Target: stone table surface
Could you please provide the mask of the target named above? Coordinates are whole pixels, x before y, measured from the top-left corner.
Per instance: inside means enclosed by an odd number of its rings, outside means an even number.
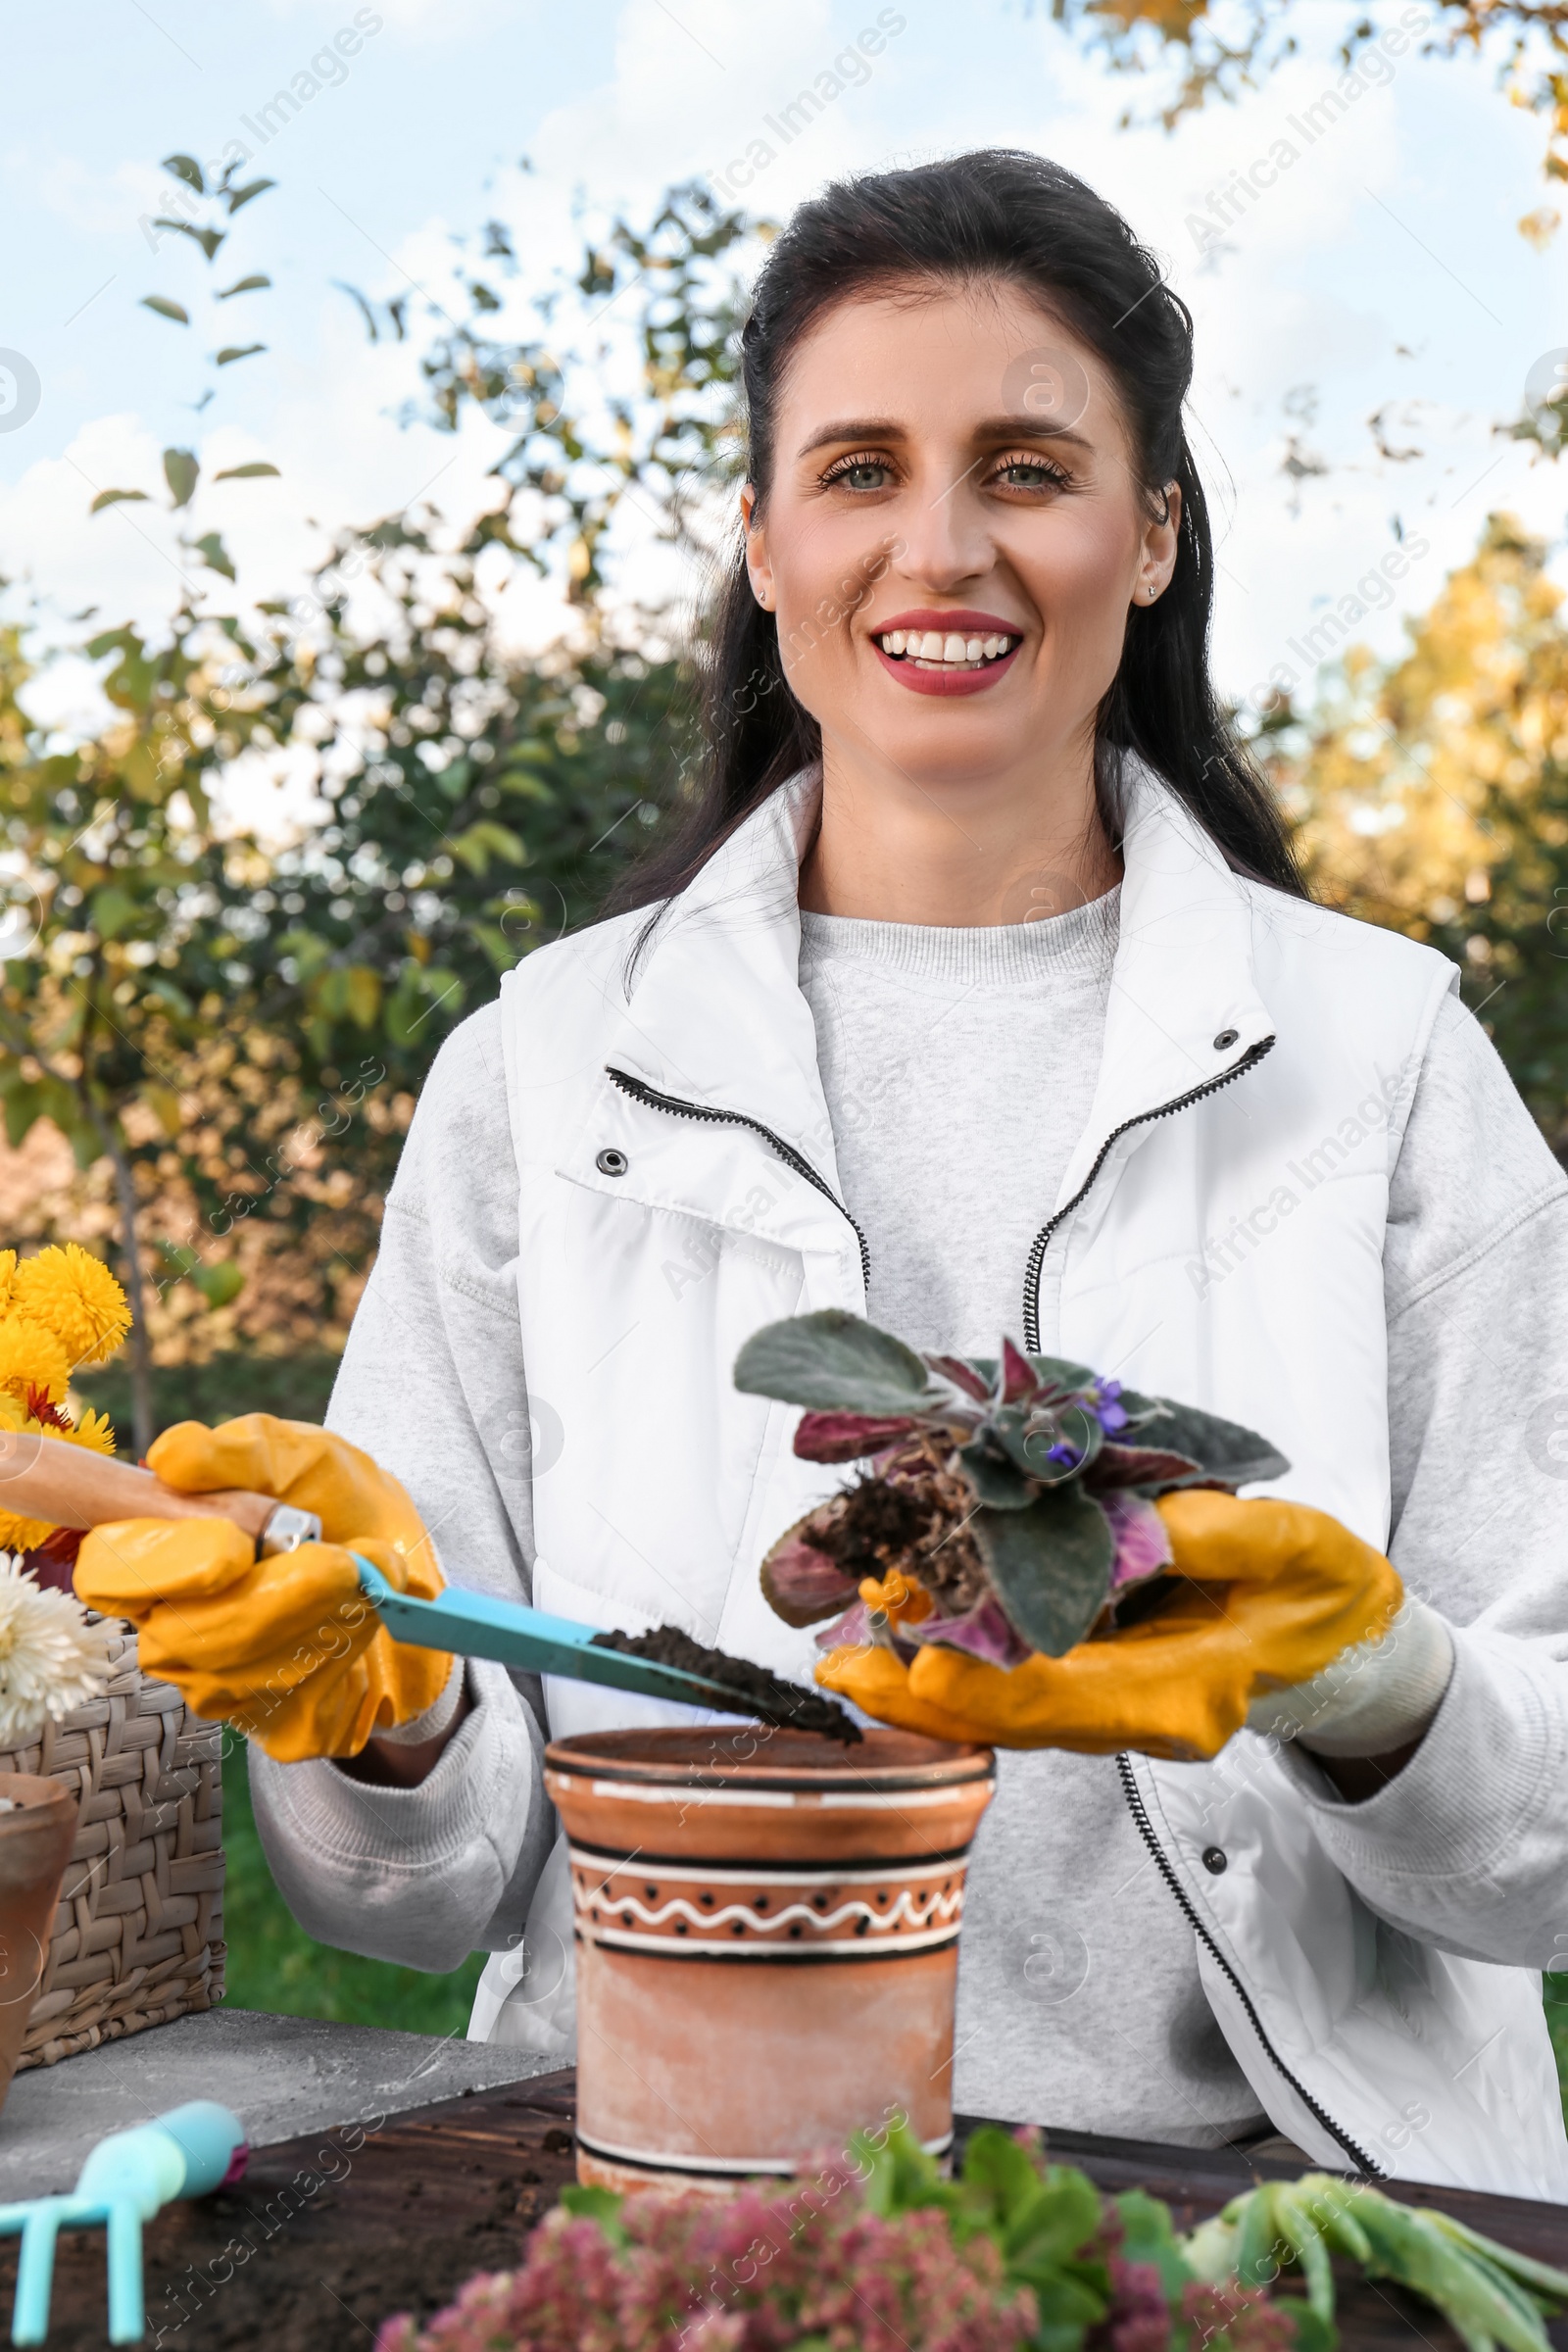
[[[459,2039],[220,2008],[170,2023],[16,2076],[0,2115],[0,2202],[70,2189],[91,2145],[108,2132],[135,2125],[193,2098],[210,2098],[229,2107],[245,2124],[250,2146],[259,2148],[335,2126],[359,2125],[524,2079],[548,2063],[523,2052]]]

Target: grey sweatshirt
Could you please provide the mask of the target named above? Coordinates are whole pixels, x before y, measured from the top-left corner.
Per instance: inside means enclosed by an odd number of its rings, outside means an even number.
[[[804,916],[801,979],[814,1017],[842,1189],[871,1247],[870,1317],[923,1346],[987,1351],[1018,1329],[1024,1261],[1090,1109],[1115,938],[1115,893],[1077,913],[1005,929],[938,930]],[[1393,1557],[1409,1587],[1461,1629],[1481,1620],[1553,1660],[1568,1652],[1568,1186],[1475,1019],[1450,998],[1436,1024],[1395,1172],[1385,1262],[1393,1469]],[[1191,1936],[1128,1817],[1110,1760],[1049,1752],[1007,1755],[973,1859],[961,1960],[954,2098],[960,2111],[1199,2145],[1248,2134],[1262,2119],[1201,1994]],[[508,1121],[498,1008],[462,1023],[432,1069],[389,1198],[381,1252],[352,1331],[328,1420],[405,1478],[455,1581],[526,1597],[532,1547],[529,1478],[552,1470],[548,1415],[530,1420],[515,1300],[517,1182]],[[468,1669],[476,1704],[426,1782],[411,1791],[363,1786],[327,1762],[281,1767],[251,1750],[258,1818],[275,1877],[301,1923],[321,1940],[428,1969],[515,1942],[554,1827],[540,1791],[538,1691],[483,1664]],[[1366,1804],[1345,1805],[1308,1756],[1294,1750],[1294,1772],[1337,1863],[1374,1910],[1421,1938],[1481,1957],[1539,1966],[1550,1958],[1555,1888],[1568,1875],[1568,1682],[1547,1707],[1524,1712],[1494,1651],[1458,1634],[1456,1673],[1427,1740],[1405,1771]],[[1054,1298],[1042,1298],[1042,1343],[1054,1348]]]

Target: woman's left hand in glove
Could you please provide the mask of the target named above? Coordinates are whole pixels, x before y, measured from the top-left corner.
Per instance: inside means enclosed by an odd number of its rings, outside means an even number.
[[[1394,1749],[1425,1729],[1451,1672],[1452,1645],[1442,1620],[1419,1602],[1405,1602],[1400,1577],[1386,1558],[1325,1512],[1276,1499],[1244,1500],[1212,1490],[1184,1490],[1155,1503],[1170,1536],[1177,1588],[1159,1613],[1052,1657],[1037,1653],[1008,1671],[938,1642],[924,1642],[908,1664],[880,1644],[836,1649],[817,1667],[816,1680],[876,1719],[948,1740],[1108,1754],[1126,1748],[1174,1759],[1210,1758],[1245,1724],[1280,1730],[1326,1753],[1368,1755]]]

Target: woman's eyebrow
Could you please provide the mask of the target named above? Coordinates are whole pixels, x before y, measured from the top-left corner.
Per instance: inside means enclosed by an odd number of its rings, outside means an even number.
[[[1054,426],[1045,417],[1011,414],[981,421],[972,429],[971,442],[982,446],[1018,440],[1065,442],[1086,450],[1095,447],[1088,437],[1066,425]],[[839,420],[824,426],[802,445],[797,455],[802,459],[825,447],[844,442],[901,442],[908,439],[908,428],[887,417]]]
[[[880,441],[903,440],[906,438],[906,428],[888,418],[838,420],[822,428],[801,447],[797,455],[803,457],[839,441]]]

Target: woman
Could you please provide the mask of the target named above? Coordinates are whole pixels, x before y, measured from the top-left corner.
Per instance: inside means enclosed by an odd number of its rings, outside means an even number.
[[[329,1420],[404,1479],[452,1577],[608,1627],[666,1623],[808,1680],[812,1648],[767,1611],[757,1564],[832,1477],[791,1454],[792,1414],[730,1385],[741,1342],[779,1315],[842,1305],[926,1348],[994,1352],[1001,1333],[1259,1427],[1295,1464],[1277,1492],[1331,1515],[1334,1561],[1391,1556],[1412,1596],[1359,1684],[1318,1691],[1298,1740],[1241,1732],[1209,1765],[1043,1747],[1006,1755],[971,1869],[955,2067],[959,2110],[1198,2145],[1285,2132],[1320,2162],[1548,2195],[1568,2194],[1568,2153],[1535,1976],[1568,1937],[1568,1741],[1557,1466],[1520,1437],[1534,1398],[1568,1388],[1560,1316],[1568,1189],[1439,956],[1308,904],[1271,801],[1219,716],[1205,667],[1213,562],[1203,497],[1183,431],[1191,318],[1120,219],[1073,175],[1028,155],[987,154],[836,186],[797,215],[764,266],[743,343],[751,439],[742,547],[713,627],[708,782],[685,830],[600,925],[529,956],[441,1052],[411,1131]],[[477,1666],[355,1719],[402,1727],[342,1763],[342,1729],[252,1763],[258,1817],[279,1886],[312,1935],[433,1970],[490,1947],[474,2031],[566,2056],[571,2046],[568,1892],[539,1769],[544,1738],[643,1717],[634,1701]],[[1253,1631],[1292,1581],[1271,1555]],[[161,1462],[177,1485],[224,1484],[211,1465]]]

